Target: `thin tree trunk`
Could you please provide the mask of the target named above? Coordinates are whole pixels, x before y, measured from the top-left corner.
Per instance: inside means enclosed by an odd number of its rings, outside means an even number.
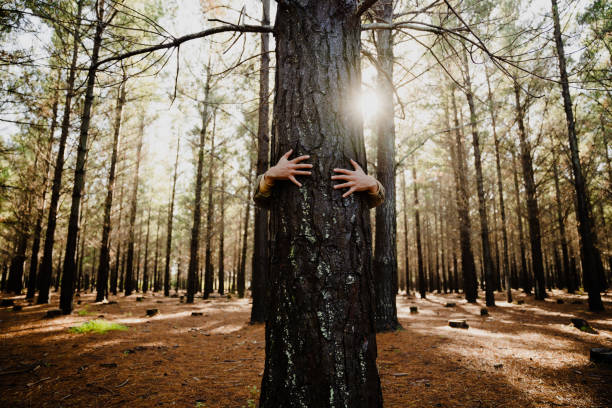
[[[576,215],[581,246],[581,257],[584,280],[588,293],[589,311],[603,311],[604,307],[601,297],[603,270],[600,254],[596,245],[597,239],[593,224],[586,182],[583,175],[581,166],[570,91],[563,43],[561,35],[557,0],[551,0],[554,26],[554,34],[560,71],[562,92],[568,130],[569,147],[574,179],[574,184],[576,192]]]
[[[162,212],[160,207],[158,214],[156,225],[155,251],[154,261],[153,276],[153,292],[158,292],[160,289],[159,263],[159,233],[161,222],[161,216]]]
[[[479,135],[477,128],[477,120],[473,97],[467,52],[464,51],[465,85],[464,89],[470,113],[470,120],[472,136],[472,143],[474,151],[474,161],[476,176],[476,180],[480,226],[485,287],[485,298],[487,306],[495,306],[495,299],[494,295],[495,277],[490,246],[488,221],[486,204],[484,192],[484,187],[480,146]]]
[[[519,189],[517,164],[514,151],[512,152],[513,166],[513,178],[515,190],[516,209],[519,240],[519,245],[521,261],[521,270],[519,274],[519,279],[521,283],[521,286],[527,295],[531,295],[531,282],[528,273],[525,250],[522,215]]]
[[[105,202],[101,245],[97,284],[97,288],[96,301],[99,302],[104,300],[108,295],[108,278],[110,263],[110,245],[109,240],[111,232],[111,214],[115,181],[115,176],[118,151],[119,138],[123,106],[125,102],[125,75],[118,91],[118,95],[115,110],[115,115],[112,150],[106,198]]]
[[[115,262],[113,269],[111,273],[110,286],[110,291],[113,295],[117,295],[117,288],[120,269],[121,251],[122,244],[121,235],[122,217],[123,211],[124,185],[122,182],[121,185],[119,200],[119,210],[117,232],[116,234],[117,240]]]
[[[134,258],[135,232],[135,225],[138,201],[139,172],[141,161],[141,153],[142,149],[145,123],[144,122],[144,111],[140,119],[139,132],[136,151],[136,161],[135,165],[133,187],[131,199],[131,205],[129,223],[129,235],[127,255],[125,281],[124,280],[125,290],[125,296],[131,295],[134,290],[137,290],[138,286],[138,281],[134,282],[134,272],[133,268]]]
[[[418,193],[418,188],[416,171],[416,167],[412,166],[412,171],[414,195],[414,206],[415,228],[416,236],[418,275],[418,289],[422,299],[426,298],[427,286],[424,270],[423,254],[422,247],[419,200]]]
[[[81,22],[82,0],[77,1],[76,23],[73,32],[73,44],[72,57],[66,87],[67,88],[59,143],[54,172],[45,240],[38,283],[39,293],[37,304],[45,304],[49,302],[49,290],[51,285],[52,275],[52,265],[53,250],[57,220],[57,214],[61,190],[62,178],[64,163],[65,148],[70,126],[71,101],[74,95],[74,86],[78,53],[78,49],[80,41],[80,28]]]
[[[218,292],[220,295],[224,295],[225,289],[225,271],[224,266],[225,260],[224,256],[225,234],[225,175],[224,168],[222,168],[221,183],[220,213],[219,228],[219,241],[218,264],[218,279],[219,283],[218,288]]]
[[[526,196],[528,221],[531,249],[532,267],[535,280],[535,299],[542,300],[546,298],[546,292],[541,241],[541,235],[540,218],[536,193],[536,188],[531,153],[531,149],[528,143],[523,118],[523,109],[520,102],[519,87],[518,82],[514,81],[514,89],[517,119],[519,131],[519,138],[521,154],[521,159]]]
[[[64,314],[71,314],[73,306],[74,282],[76,274],[76,264],[75,260],[76,242],[78,231],[78,222],[82,191],[85,183],[85,167],[88,148],[87,147],[92,105],[93,105],[95,80],[97,69],[97,63],[102,40],[102,36],[105,26],[104,19],[104,0],[99,0],[96,4],[96,26],[90,65],[88,73],[85,97],[78,145],[70,214],[69,218],[67,239],[60,298],[60,307]]]
[[[237,281],[237,289],[239,298],[243,298],[245,295],[246,267],[246,257],[248,242],[247,238],[248,236],[248,232],[250,212],[250,206],[251,200],[249,199],[246,204],[245,212],[244,227],[244,231],[242,239],[241,257],[240,268],[238,272]],[[250,198],[252,189],[252,178],[253,166],[251,162],[249,166],[248,183],[248,190],[247,197]]]
[[[204,282],[204,291],[203,296],[206,300],[213,291],[213,286],[214,274],[212,262],[212,246],[213,220],[214,204],[213,200],[214,176],[215,135],[216,129],[216,113],[213,111],[213,129],[211,135],[210,158],[208,177],[208,194],[206,226],[205,243],[205,259]]]
[[[147,229],[145,241],[145,249],[143,263],[143,279],[142,292],[145,293],[148,291],[149,287],[149,280],[150,282],[148,270],[149,260],[149,242],[150,232],[151,210],[151,206],[149,205],[148,215],[147,220]]]
[[[173,219],[174,207],[176,184],[178,172],[178,163],[180,147],[180,134],[177,141],[176,159],[175,159],[173,180],[171,193],[171,197],[168,214],[167,234],[166,243],[166,251],[164,275],[164,296],[170,296],[170,264],[171,252]]]
[[[573,281],[569,276],[570,266],[568,246],[562,207],[560,187],[558,171],[558,157],[553,151],[553,172],[555,187],[555,196],[557,215],[557,219],[559,230],[559,238],[562,255],[562,262],[560,266],[560,269],[562,285],[567,287],[569,293],[573,293],[575,289],[573,285]]]
[[[406,190],[405,172],[402,170],[402,183],[403,205],[404,237],[403,244],[404,242],[405,270],[406,294],[409,295],[411,290],[411,279],[409,259],[408,236],[408,206]]]

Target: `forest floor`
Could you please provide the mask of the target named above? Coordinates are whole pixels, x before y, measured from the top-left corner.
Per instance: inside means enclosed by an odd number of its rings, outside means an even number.
[[[94,304],[94,294],[82,294],[75,314],[48,319],[42,318],[47,310],[57,307],[57,294],[50,305],[29,305],[20,297],[15,297],[16,303],[24,305],[22,311],[13,311],[11,307],[0,307],[0,407],[28,407],[250,407],[257,400],[264,363],[264,326],[249,324],[250,306],[248,299],[199,299],[192,305],[179,303],[179,299],[147,294],[143,301],[136,301],[137,295],[116,297],[117,304]],[[586,297],[554,291],[544,303],[515,292],[515,299],[524,299],[524,304],[508,304],[499,293],[497,307],[489,308],[489,316],[480,317],[481,304],[468,304],[458,295],[430,295],[424,300],[398,296],[398,317],[404,329],[377,335],[379,368],[386,407],[612,407],[612,367],[595,365],[588,360],[591,347],[612,347],[612,296],[605,297],[607,312],[598,314],[586,312]],[[82,334],[70,333],[69,328],[102,316],[107,320],[127,325],[129,330]],[[599,333],[585,333],[569,324],[570,317],[585,318]],[[448,319],[466,318],[470,329],[449,328]],[[147,318],[146,309],[159,308],[159,314]],[[418,314],[410,314],[409,306],[418,306]],[[456,307],[444,307],[448,301],[456,303]],[[201,312],[202,316],[191,316],[192,311]],[[555,299],[564,299],[564,304],[557,304]]]

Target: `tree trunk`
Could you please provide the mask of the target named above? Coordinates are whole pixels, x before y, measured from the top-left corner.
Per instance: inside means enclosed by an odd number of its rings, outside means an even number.
[[[27,290],[26,299],[34,299],[37,283],[37,271],[39,260],[39,255],[40,243],[42,232],[42,225],[48,187],[49,174],[52,157],[52,152],[55,130],[57,126],[57,118],[59,98],[59,89],[61,85],[61,71],[58,71],[58,76],[54,93],[52,108],[52,114],[49,138],[46,154],[44,158],[43,183],[40,201],[40,207],[37,213],[37,217],[33,234],[33,241],[31,250],[30,267]]]
[[[88,73],[85,97],[78,145],[70,214],[69,218],[67,238],[60,297],[60,307],[64,314],[70,314],[73,307],[72,303],[74,291],[74,281],[76,274],[76,262],[75,257],[78,229],[78,224],[81,196],[85,182],[85,167],[87,152],[88,135],[94,96],[95,77],[97,70],[97,63],[105,25],[103,21],[104,0],[100,0],[96,5],[96,11],[97,19],[90,65]]]
[[[403,206],[404,238],[403,236],[405,263],[405,273],[406,291],[406,295],[409,295],[411,290],[411,279],[409,263],[408,233],[408,213],[406,188],[405,173],[406,172],[402,171],[402,186],[403,202]]]
[[[125,296],[129,296],[138,286],[138,281],[134,282],[134,264],[135,226],[135,222],[136,220],[139,178],[139,171],[141,159],[141,153],[142,149],[145,123],[144,112],[142,112],[140,120],[138,141],[136,151],[136,161],[135,165],[133,186],[131,201],[131,205],[129,223],[129,235],[127,255],[125,279],[124,283],[125,287]]]
[[[57,220],[57,214],[62,184],[62,177],[66,144],[70,126],[71,101],[74,95],[74,86],[78,53],[78,49],[80,41],[80,28],[81,22],[82,0],[78,0],[77,5],[76,24],[73,30],[73,44],[72,57],[66,87],[66,94],[63,117],[61,127],[61,132],[55,166],[51,194],[43,254],[40,269],[38,286],[39,288],[39,295],[37,300],[37,304],[45,304],[49,302],[49,291],[51,284],[53,263],[52,265],[53,250]]]
[[[117,240],[115,262],[113,269],[111,273],[110,284],[110,291],[113,295],[117,295],[117,288],[120,269],[121,253],[122,242],[121,237],[121,230],[123,209],[124,187],[122,182],[121,185],[119,200],[119,210],[117,232]]]
[[[459,122],[454,91],[454,86],[451,91],[452,106],[454,114],[455,136],[455,141],[454,146],[451,145],[451,152],[454,151],[455,159],[454,158],[456,175],[455,178],[457,191],[456,198],[458,217],[463,281],[463,289],[467,301],[471,303],[475,303],[478,296],[478,285],[476,275],[475,263],[471,245],[471,224],[469,216],[469,197],[467,175],[467,165],[463,145],[461,128]]]
[[[518,82],[514,81],[514,89],[517,119],[519,131],[519,138],[523,176],[525,187],[529,230],[531,249],[532,267],[535,280],[535,299],[542,300],[546,298],[546,292],[541,243],[541,232],[538,206],[531,153],[531,149],[526,139],[526,135],[523,118],[523,108],[521,107]]]
[[[352,157],[366,169],[366,161],[361,116],[349,106],[360,86],[360,20],[356,1],[309,1],[279,3],[275,29],[276,45],[276,96],[274,112],[272,163],[292,147],[296,155],[309,154],[314,165],[311,177],[304,178],[301,189],[288,182],[279,182],[275,187],[270,216],[271,248],[269,317],[266,327],[266,360],[261,390],[260,407],[382,407],[382,396],[376,362],[374,284],[371,266],[371,235],[367,202],[364,196],[356,193],[343,200],[340,190],[334,190],[331,176],[335,167],[348,168]]]
[[[170,296],[170,264],[171,252],[173,219],[175,195],[178,167],[178,163],[180,147],[180,134],[177,141],[176,159],[175,159],[173,180],[171,193],[171,197],[168,214],[167,234],[166,243],[166,251],[164,275],[164,296]]]
[[[586,182],[583,175],[581,166],[570,92],[563,44],[560,27],[557,0],[551,0],[554,25],[554,34],[560,71],[562,92],[568,130],[569,147],[574,179],[574,184],[576,192],[576,217],[578,221],[578,231],[580,236],[582,269],[585,287],[588,292],[589,311],[600,311],[604,310],[600,292],[604,289],[600,278],[603,274],[600,254],[596,245],[597,239],[592,220]]]
[[[153,274],[153,292],[158,292],[160,289],[159,263],[159,233],[161,222],[161,216],[162,212],[160,207],[158,214],[156,230],[155,247],[154,263]]]
[[[562,255],[562,262],[560,266],[560,270],[562,285],[567,287],[569,293],[573,293],[576,290],[573,286],[573,280],[570,279],[569,275],[570,267],[568,246],[562,207],[560,187],[558,171],[558,157],[553,152],[553,172],[555,187],[555,196],[557,215],[557,219],[559,230],[559,238]]]
[[[218,279],[219,283],[218,288],[218,292],[220,295],[224,295],[225,287],[225,276],[224,261],[225,263],[224,254],[225,228],[225,173],[223,168],[221,179],[221,196],[220,200],[219,241],[218,266]]]
[[[7,286],[7,291],[20,295],[23,287],[24,264],[26,260],[26,253],[29,236],[28,231],[18,231],[18,242],[16,246],[16,251],[11,259],[9,272]]]
[[[118,151],[119,138],[123,106],[125,102],[125,75],[118,91],[118,95],[115,110],[115,117],[113,133],[113,142],[106,198],[105,202],[101,245],[97,284],[97,288],[96,301],[99,302],[105,299],[108,295],[108,278],[110,263],[110,246],[109,239],[111,231],[111,214],[115,181],[115,176]]]
[[[239,298],[243,298],[245,295],[246,267],[246,257],[248,242],[247,238],[248,236],[248,231],[250,212],[250,200],[247,200],[245,211],[244,227],[244,231],[242,239],[241,256],[240,268],[238,272],[237,281],[237,289]],[[248,183],[248,190],[247,197],[250,198],[251,197],[252,181],[252,177],[253,167],[252,162],[249,164]]]
[[[251,284],[253,301],[251,311],[251,323],[261,323],[265,321],[266,307],[267,276],[269,272],[268,209],[256,206],[254,210],[254,234],[253,243],[252,276]],[[268,169],[269,141],[269,105],[268,101],[269,87],[269,33],[261,33],[261,54],[259,101],[259,115],[257,139],[258,143],[258,149],[256,175],[262,174]],[[269,9],[269,0],[262,0],[263,11],[261,24],[266,25],[270,24]]]
[[[425,278],[424,267],[421,233],[420,214],[416,168],[414,165],[412,171],[414,195],[414,205],[415,227],[416,237],[417,253],[418,275],[418,289],[422,299],[426,298],[427,287],[426,276]]]
[[[473,97],[467,52],[464,51],[465,85],[464,89],[470,113],[470,120],[472,136],[472,143],[474,151],[474,161],[476,176],[476,180],[480,226],[484,275],[485,287],[485,298],[487,306],[495,306],[495,299],[494,295],[495,283],[495,276],[490,246],[487,211],[485,198],[479,135],[477,128],[477,120]]]
[[[507,297],[507,302],[512,303],[512,295],[510,279],[509,258],[508,242],[506,221],[506,217],[503,186],[500,157],[500,143],[496,128],[496,116],[495,105],[491,89],[488,69],[485,69],[489,102],[489,110],[491,118],[494,140],[496,164],[497,182],[501,220],[502,221],[503,257],[503,273],[505,281]]]
[[[149,250],[150,225],[151,217],[151,206],[149,205],[148,215],[147,220],[147,229],[145,241],[145,249],[143,263],[143,279],[142,292],[145,293],[149,290],[149,282],[150,282],[148,270]]]
[[[214,274],[212,262],[212,246],[213,220],[214,204],[213,200],[214,178],[215,133],[216,131],[216,113],[213,111],[213,129],[211,133],[210,159],[208,173],[208,191],[207,212],[205,238],[205,261],[203,298],[206,299],[214,291],[213,286]]]

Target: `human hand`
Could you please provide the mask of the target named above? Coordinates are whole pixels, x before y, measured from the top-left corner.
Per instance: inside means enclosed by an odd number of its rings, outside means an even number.
[[[303,169],[308,169],[313,167],[312,164],[300,163],[302,161],[311,157],[309,155],[305,155],[289,160],[289,156],[293,153],[293,149],[291,149],[281,157],[276,165],[267,170],[264,174],[264,181],[271,186],[275,180],[289,180],[301,188],[302,184],[294,177],[297,175],[311,175],[311,171],[300,170]]]
[[[350,196],[353,192],[368,191],[374,194],[378,192],[378,184],[375,178],[366,174],[365,173],[358,163],[351,159],[350,161],[355,169],[354,171],[343,169],[335,168],[334,172],[343,174],[339,175],[335,175],[330,178],[333,180],[342,180],[346,181],[345,183],[334,185],[334,189],[345,188],[349,188],[349,190],[343,194],[343,198]]]

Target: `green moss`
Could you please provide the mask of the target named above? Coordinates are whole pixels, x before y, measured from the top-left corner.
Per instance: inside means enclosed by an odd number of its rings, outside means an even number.
[[[95,320],[88,321],[78,326],[72,327],[68,330],[72,333],[78,333],[82,334],[91,332],[102,333],[106,333],[107,331],[118,330],[123,331],[128,329],[128,327],[120,324],[111,322],[103,319],[97,319]]]

